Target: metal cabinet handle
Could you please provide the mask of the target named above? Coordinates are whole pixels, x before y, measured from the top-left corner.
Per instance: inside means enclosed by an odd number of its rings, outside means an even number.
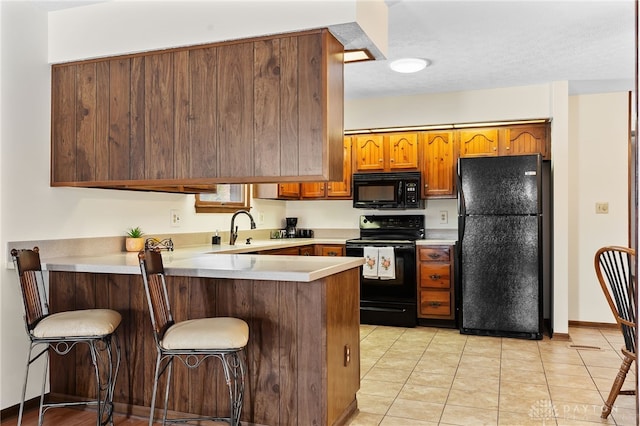
[[[429,306],[433,307],[437,307],[441,306],[441,303],[436,301],[431,301],[430,303],[429,301]]]
[[[338,256],[338,253],[334,251],[330,251],[326,253],[328,254],[326,255],[331,256]]]
[[[393,157],[392,159],[391,157],[390,162],[394,162],[395,161]]]
[[[381,158],[380,157],[378,161],[381,162],[384,160]]]
[[[437,274],[434,274],[430,275],[430,278],[435,281],[439,280],[441,279],[441,275]]]
[[[433,259],[438,259],[440,256],[440,254],[436,253],[430,253],[428,256]]]

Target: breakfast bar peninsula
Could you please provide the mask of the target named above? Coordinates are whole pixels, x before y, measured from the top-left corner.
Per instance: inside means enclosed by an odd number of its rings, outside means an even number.
[[[217,316],[235,316],[249,323],[249,341],[246,351],[248,369],[241,421],[259,425],[343,425],[357,409],[356,395],[360,382],[359,323],[359,268],[363,259],[346,257],[286,256],[247,254],[210,254],[203,247],[162,253],[175,320]],[[115,309],[122,314],[123,320],[119,333],[123,356],[114,396],[116,412],[147,416],[149,412],[156,352],[136,252],[92,257],[43,258],[44,267],[49,273],[51,307],[53,311],[99,307]],[[178,362],[174,369],[169,410],[185,413],[222,415],[228,412],[228,396],[216,363],[210,360],[211,364],[192,371]],[[76,357],[51,358],[51,397],[58,395],[85,397],[92,392],[91,377],[87,375],[89,356],[78,347]]]

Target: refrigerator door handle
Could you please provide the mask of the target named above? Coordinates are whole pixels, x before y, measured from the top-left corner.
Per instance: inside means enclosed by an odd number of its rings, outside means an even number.
[[[456,174],[458,194],[459,194],[457,202],[458,206],[459,224],[458,222],[459,232],[459,241],[462,241],[464,236],[466,212],[466,208],[464,194],[462,187],[462,182],[461,177],[459,173],[460,167],[458,167],[458,171]]]

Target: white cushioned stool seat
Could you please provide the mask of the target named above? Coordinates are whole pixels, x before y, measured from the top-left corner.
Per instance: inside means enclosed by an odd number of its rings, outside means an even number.
[[[34,336],[40,338],[71,337],[87,337],[108,335],[114,332],[121,322],[121,315],[116,311],[108,309],[91,309],[89,310],[80,310],[63,312],[52,314],[42,319],[36,326],[33,331]]]
[[[215,317],[213,318],[207,318],[188,320],[176,323],[167,330],[161,343],[162,347],[172,350],[186,349],[203,350],[222,350],[242,348],[247,345],[249,332],[247,323],[241,319],[228,317]]]

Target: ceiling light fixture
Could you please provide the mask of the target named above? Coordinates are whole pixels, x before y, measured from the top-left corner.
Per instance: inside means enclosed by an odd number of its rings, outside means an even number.
[[[402,58],[394,61],[390,63],[390,67],[393,71],[401,73],[414,73],[422,70],[427,66],[427,62],[425,59],[417,58]]]
[[[356,50],[350,50],[344,51],[344,63],[348,63],[359,62],[373,60],[375,59],[368,49],[358,49]]]

